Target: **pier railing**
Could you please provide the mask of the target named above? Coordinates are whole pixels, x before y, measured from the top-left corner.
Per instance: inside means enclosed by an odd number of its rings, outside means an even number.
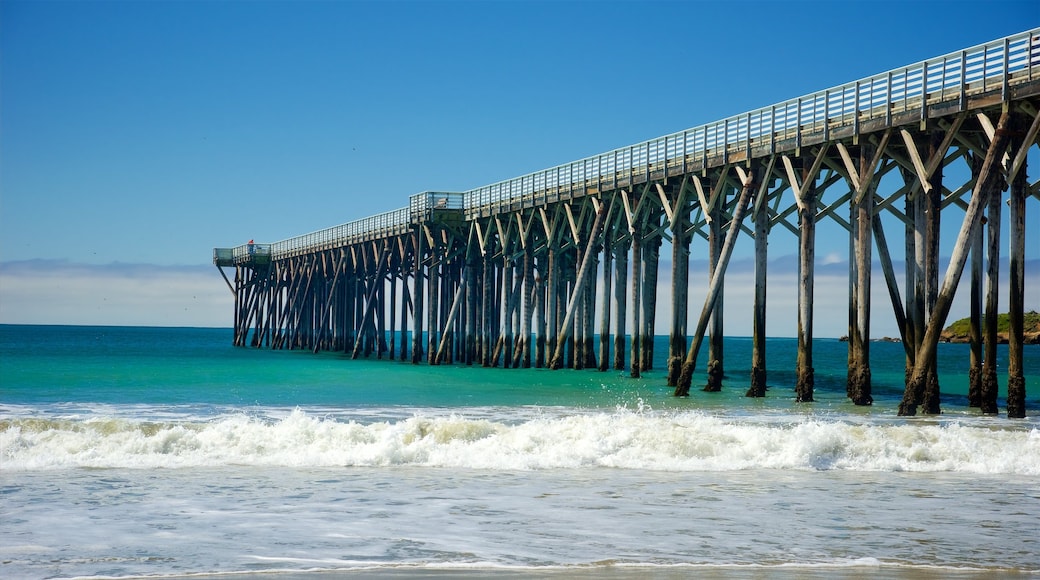
[[[752,148],[768,147],[767,151],[774,154],[779,141],[793,142],[792,147],[800,147],[804,136],[846,129],[857,135],[861,126],[875,121],[890,127],[894,116],[916,112],[924,119],[930,106],[957,101],[963,107],[968,96],[1000,90],[1002,99],[1007,101],[1009,90],[1016,84],[1040,79],[1040,32],[1039,28],[994,41],[707,124],[465,192],[466,219],[471,219],[513,209],[539,205],[642,180],[649,181],[651,174],[675,169],[685,173],[690,164],[706,165],[709,157],[717,158],[741,152],[750,157]]]
[[[410,206],[270,244],[270,257],[274,260],[407,232],[411,225],[429,219],[433,209],[463,210],[466,220],[549,203],[651,180],[652,175],[686,173],[693,167],[704,168],[710,160],[743,153],[749,159],[756,150],[772,154],[785,147],[800,148],[808,136],[828,138],[829,133],[843,131],[856,136],[862,127],[892,126],[893,120],[917,113],[925,120],[930,106],[958,103],[962,109],[969,97],[999,90],[1001,99],[1007,101],[1015,85],[1040,80],[1040,27],[1021,33],[717,121],[561,165],[470,190],[464,193],[425,192],[411,196]],[[227,266],[249,257],[245,245],[233,248],[231,261],[226,258],[227,249],[215,249],[213,262]]]
[[[434,211],[453,210],[464,210],[464,197],[462,193],[446,192],[423,192],[411,196],[409,206],[410,218],[413,223],[420,223],[431,219]]]
[[[402,208],[368,217],[284,240],[271,244],[271,258],[277,260],[322,250],[351,245],[373,239],[379,239],[403,234],[409,230],[411,223],[408,208]]]

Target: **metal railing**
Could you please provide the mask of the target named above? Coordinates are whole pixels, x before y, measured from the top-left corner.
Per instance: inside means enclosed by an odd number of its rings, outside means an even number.
[[[410,217],[413,223],[419,223],[428,219],[434,210],[460,210],[464,209],[464,197],[462,193],[446,192],[432,192],[428,191],[410,196],[409,203]]]
[[[271,258],[276,260],[325,249],[345,246],[369,240],[399,235],[408,231],[411,224],[407,207],[368,217],[284,240],[271,244]]]
[[[463,209],[467,220],[506,207],[510,209],[541,206],[565,194],[572,195],[574,188],[616,188],[619,181],[645,175],[648,182],[651,172],[667,171],[681,164],[684,171],[691,160],[705,163],[709,157],[767,146],[773,151],[778,141],[794,139],[799,146],[803,136],[842,129],[858,134],[860,125],[881,120],[890,126],[893,116],[919,111],[923,119],[929,105],[958,101],[963,105],[968,96],[1000,89],[1003,100],[1009,100],[1011,86],[1040,79],[1040,27],[1018,34],[700,126],[461,193],[425,192],[410,197],[409,207],[388,212],[270,244],[270,257],[276,260],[308,252],[406,233],[411,225],[428,219],[431,209]],[[234,260],[248,259],[248,246],[244,245],[231,249],[214,249],[214,262],[230,250]]]
[[[772,149],[780,139],[793,139],[799,146],[802,136],[849,127],[858,134],[860,125],[879,119],[891,124],[892,116],[916,110],[926,116],[927,106],[957,100],[963,102],[970,95],[1000,89],[1005,100],[1011,85],[1040,79],[1040,28],[1011,36],[728,118],[551,168],[467,191],[464,195],[467,220],[503,206],[518,208],[542,204],[548,196],[566,189],[616,187],[618,181],[686,164],[692,161],[767,145]]]

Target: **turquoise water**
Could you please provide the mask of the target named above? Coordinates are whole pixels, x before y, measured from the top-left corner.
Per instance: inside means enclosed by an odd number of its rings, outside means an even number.
[[[22,404],[81,402],[120,404],[305,405],[336,404],[362,406],[395,405],[438,406],[509,405],[565,405],[598,407],[633,404],[639,398],[666,407],[695,408],[704,405],[763,405],[741,397],[749,386],[751,338],[727,338],[725,345],[727,380],[723,393],[698,393],[695,383],[690,400],[674,400],[664,381],[667,351],[666,337],[656,337],[655,368],[640,379],[630,379],[625,371],[489,369],[457,365],[433,367],[372,358],[351,360],[345,354],[263,350],[231,347],[229,329],[107,327],[0,326],[0,367],[4,402]],[[893,412],[903,392],[903,350],[900,344],[878,342],[870,347],[876,413]],[[845,392],[847,345],[831,338],[814,342],[816,397],[827,404],[840,404]],[[969,346],[961,344],[941,344],[939,354],[944,405],[959,412],[966,405]],[[770,399],[788,400],[793,396],[796,340],[775,337],[767,342]],[[1040,352],[1035,345],[1026,347],[1025,369],[1029,407],[1040,407]],[[998,347],[998,370],[1007,369],[1007,347]],[[696,380],[703,382],[707,348],[701,351]],[[1001,378],[1000,397],[1006,396],[1006,376]]]
[[[967,346],[940,344],[943,416],[907,418],[895,416],[903,388],[903,356],[900,344],[872,344],[875,406],[855,407],[845,397],[846,344],[826,339],[814,343],[816,403],[793,403],[795,340],[768,340],[770,390],[766,399],[747,399],[751,340],[726,339],[727,380],[721,393],[703,393],[703,360],[690,398],[674,398],[664,380],[666,341],[658,337],[655,369],[636,380],[621,371],[512,369],[421,365],[385,360],[352,360],[342,354],[233,348],[228,329],[0,326],[0,576],[7,578],[132,577],[236,574],[292,578],[317,574],[665,578],[705,575],[722,578],[867,576],[900,577],[1014,577],[1040,573],[1040,541],[1035,533],[1040,504],[1040,349],[1026,347],[1027,418],[985,417],[966,407]]]

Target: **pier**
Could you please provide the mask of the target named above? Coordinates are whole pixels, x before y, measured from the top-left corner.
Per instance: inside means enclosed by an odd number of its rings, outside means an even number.
[[[869,356],[872,277],[883,276],[906,356],[907,381],[899,415],[941,413],[936,348],[967,263],[972,294],[971,402],[985,413],[997,413],[996,325],[998,293],[1008,292],[1010,313],[1007,415],[1025,416],[1023,357],[1025,210],[1040,200],[1040,181],[1028,181],[1027,156],[1040,131],[1040,29],[1035,29],[721,120],[465,192],[424,192],[411,196],[406,207],[279,242],[214,249],[213,260],[234,296],[234,345],[338,352],[432,364],[628,370],[634,378],[653,367],[653,336],[660,323],[668,327],[667,381],[678,397],[689,394],[701,348],[708,352],[706,391],[723,389],[725,358],[723,353],[725,273],[736,244],[753,244],[756,282],[753,305],[753,348],[749,397],[766,395],[766,326],[768,237],[795,236],[798,246],[798,341],[796,400],[813,401],[813,294],[817,222],[830,219],[849,234],[848,398],[858,405],[872,404]],[[656,297],[662,250],[671,254],[670,321],[657,321]],[[942,219],[961,222],[948,269],[939,271],[939,226]],[[1006,289],[999,285],[1000,227],[1010,232],[1010,283]],[[691,305],[688,287],[692,276],[709,276],[707,296]],[[708,257],[711,272],[690,272],[691,254]],[[1000,223],[1003,203],[1010,205],[1008,224]],[[897,258],[906,261],[903,273],[894,271]],[[951,183],[951,172],[968,176]]]

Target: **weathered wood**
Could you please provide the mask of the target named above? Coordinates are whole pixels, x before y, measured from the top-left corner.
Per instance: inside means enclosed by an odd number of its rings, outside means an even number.
[[[396,310],[398,306],[397,287],[397,277],[395,273],[392,273],[389,279],[390,289],[390,298],[388,303],[389,313],[389,347],[388,358],[392,360],[396,357]]]
[[[577,287],[571,287],[575,291],[569,308],[574,308],[573,326],[570,337],[573,341],[573,350],[570,356],[571,367],[577,370],[585,369],[585,311],[587,294],[583,286],[578,292]],[[578,280],[585,256],[592,258],[592,240],[583,248],[577,244],[579,238],[576,238],[574,273],[574,279]],[[589,266],[595,271],[594,263]]]
[[[599,352],[599,359],[598,370],[602,372],[608,370],[610,357],[610,347],[611,305],[613,288],[612,284],[613,280],[613,250],[610,243],[613,227],[604,227],[602,245],[603,249],[602,270],[602,277],[603,283],[602,287],[601,300]]]
[[[850,362],[847,379],[847,395],[855,404],[861,406],[872,404],[870,358],[870,301],[872,254],[872,238],[875,206],[873,191],[876,186],[871,161],[874,157],[874,150],[870,145],[864,144],[860,148],[859,182],[865,194],[852,201],[855,212],[854,266],[855,280],[854,290],[855,296],[855,313],[854,328],[850,329]]]
[[[703,389],[707,392],[721,392],[724,373],[724,319],[725,279],[721,278],[717,297],[713,305],[708,325],[709,329],[707,375],[707,382]],[[709,265],[708,275],[711,280],[723,257],[722,253],[725,237],[722,232],[723,218],[723,209],[726,193],[731,187],[721,183],[717,189],[722,194],[712,197],[711,203],[708,241]]]
[[[1017,149],[1021,152],[1015,158],[1016,167],[1012,172],[1009,203],[1010,211],[1009,235],[1010,239],[1009,309],[1007,413],[1008,418],[1024,418],[1026,414],[1026,392],[1024,372],[1024,332],[1025,264],[1025,202],[1028,191],[1025,151],[1030,147],[1036,134],[1040,115],[1036,115],[1028,136],[1024,139],[1018,138],[1012,139],[1012,151]]]
[[[939,252],[942,193],[942,171],[937,170],[927,176],[928,185],[923,200],[925,207],[926,241],[924,278],[925,296],[927,316],[929,320],[933,317],[939,288]],[[929,369],[922,391],[921,404],[925,414],[940,414],[940,388],[937,361]],[[928,136],[929,156],[931,160],[941,158],[943,153],[940,149],[943,136],[940,131],[932,131]],[[940,165],[935,163],[935,168]]]
[[[409,292],[408,278],[409,276],[402,262],[401,269],[401,284],[402,302],[400,308],[400,338],[399,360],[404,361],[409,358],[408,348],[409,339],[408,324],[409,311],[413,308],[411,298]]]
[[[481,364],[485,367],[490,367],[490,358],[493,329],[492,321],[493,317],[493,300],[496,276],[490,252],[486,252],[483,257],[483,279],[481,304],[482,308],[481,343]]]
[[[532,361],[531,329],[533,314],[534,297],[536,290],[536,285],[534,275],[534,259],[532,249],[528,246],[524,252],[524,280],[523,311],[520,329],[520,357],[519,364],[513,364],[525,368],[530,368]]]
[[[473,365],[477,356],[478,332],[477,320],[478,316],[478,284],[480,273],[483,263],[470,244],[470,256],[467,261],[465,271],[469,274],[465,277],[466,287],[466,308],[465,333],[463,361],[466,365]]]
[[[813,331],[813,308],[816,211],[817,203],[815,181],[815,173],[811,171],[803,174],[804,183],[798,188],[799,222],[798,313],[797,336],[796,381],[795,390],[797,402],[814,402]]]
[[[537,265],[538,273],[535,274],[535,286],[536,290],[535,303],[535,368],[542,368],[545,366],[546,335],[546,303],[547,295],[546,285],[547,255],[543,254],[538,260]]]
[[[968,403],[969,407],[977,408],[981,406],[983,353],[983,339],[981,326],[983,294],[983,228],[979,228],[973,238],[971,245],[970,313],[969,342],[970,346]]]
[[[641,354],[641,371],[653,370],[654,346],[654,340],[656,332],[657,294],[658,275],[660,252],[662,241],[660,235],[654,234],[643,244],[644,264],[644,273],[642,297],[643,303],[643,311],[642,318],[643,322]],[[659,230],[660,212],[652,216],[648,225],[651,230]]]
[[[997,178],[999,174],[998,164],[1004,153],[1008,140],[1008,129],[1009,115],[1005,112],[1001,116],[976,183],[976,189],[968,206],[946,274],[920,348],[917,353],[912,374],[904,392],[904,396],[899,408],[899,416],[911,416],[916,414],[917,408],[914,395],[918,388],[922,390],[930,367],[935,363],[939,335],[945,322],[952,304],[953,297],[966,260],[971,241],[977,230],[982,216],[982,208],[988,204],[990,181]]]
[[[592,256],[593,252],[589,251],[585,255],[574,285],[568,309],[564,317],[562,328],[563,335],[559,336],[555,352],[550,365],[554,370],[563,367],[563,351],[562,344],[571,330],[571,324],[575,311],[575,302],[582,289],[590,267],[593,262]],[[601,207],[596,213],[596,217],[587,244],[591,248],[593,242],[599,234],[599,231],[603,224],[606,209]]]
[[[768,249],[768,237],[770,230],[768,207],[767,203],[756,203],[756,210],[753,216],[755,223],[755,292],[753,308],[753,334],[751,382],[746,397],[764,397],[767,391],[766,324]],[[770,178],[768,173],[764,176],[763,185],[767,184]],[[764,198],[765,190],[764,187],[759,196]]]
[[[413,267],[413,311],[412,364],[418,364],[423,356],[423,341],[424,299],[423,288],[425,281],[423,270],[423,258],[425,251],[425,238],[420,227],[416,227],[414,235],[414,241],[416,248]]]
[[[619,242],[614,246],[615,256],[615,292],[614,297],[616,328],[614,336],[614,370],[625,370],[626,343],[628,269],[628,254],[627,243]]]
[[[440,278],[440,271],[443,264],[437,247],[431,247],[431,262],[428,268],[428,281],[429,313],[427,327],[427,354],[428,364],[436,364],[440,339],[438,332],[441,328],[440,309],[440,297],[442,286]]]
[[[672,323],[669,336],[669,349],[667,385],[673,387],[677,385],[681,372],[683,359],[687,346],[686,330],[688,314],[689,256],[691,238],[685,231],[688,226],[688,216],[686,207],[677,207],[672,223],[672,282],[671,286],[672,304]]]
[[[560,250],[551,242],[548,249],[548,268],[547,301],[548,316],[547,327],[547,337],[545,349],[545,358],[550,364],[556,351],[558,340],[558,304],[560,292],[560,277],[561,273],[560,262]],[[556,240],[555,231],[551,239]]]
[[[454,323],[456,317],[461,308],[464,294],[468,286],[466,282],[471,273],[469,270],[464,270],[462,283],[458,284],[453,300],[441,333],[441,339],[434,358],[430,365],[439,365],[447,356],[448,347],[452,334],[449,330]]]
[[[999,411],[997,406],[998,390],[997,365],[999,300],[1001,208],[999,190],[995,189],[988,193],[988,204],[986,220],[986,228],[988,241],[987,250],[987,265],[985,291],[984,322],[983,326],[984,346],[980,407],[983,414],[995,414]]]
[[[373,324],[376,338],[375,342],[377,358],[381,360],[387,349],[386,336],[386,321],[385,295],[386,285],[385,283],[386,255],[381,261],[380,267],[385,271],[377,273],[375,281],[376,293],[376,309],[373,314]]]
[[[598,236],[592,241],[595,245],[592,251],[592,257],[591,274],[585,284],[584,315],[584,347],[583,352],[585,368],[598,368],[598,363],[594,346],[595,340],[595,319],[596,297],[599,282],[597,274],[600,252],[600,237]]]
[[[640,355],[640,351],[642,344],[642,327],[641,323],[642,303],[641,298],[643,277],[642,258],[642,232],[638,227],[631,237],[632,267],[631,292],[633,324],[631,342],[630,365],[630,377],[639,379],[641,369],[642,359]]]
[[[729,231],[722,249],[722,258],[712,276],[709,286],[709,290],[693,336],[693,342],[687,354],[679,380],[675,390],[675,396],[688,396],[698,352],[708,323],[708,319],[716,301],[727,266],[735,243],[736,237],[740,230],[755,180],[755,175],[753,172],[744,182],[741,192],[734,210]]]
[[[874,237],[879,259],[885,279],[888,292],[893,311],[893,315],[896,320],[896,324],[900,334],[900,340],[905,352],[909,355],[911,351],[911,346],[906,333],[906,317],[903,303],[899,293],[899,288],[881,219],[875,217],[872,223]]]
[[[502,301],[506,306],[502,314],[502,364],[504,368],[511,368],[514,341],[513,310],[517,289],[522,283],[523,279],[522,275],[517,279],[513,260],[507,256],[503,265],[504,275],[503,292],[507,292]]]
[[[905,369],[905,382],[909,383],[923,334],[923,287],[920,282],[919,270],[917,261],[916,242],[916,219],[918,203],[916,199],[906,196],[904,200],[905,214],[907,219],[904,230],[905,272],[905,324],[904,329],[905,341],[908,345]],[[919,403],[919,399],[915,397],[915,404]],[[903,172],[905,182],[907,175]]]

